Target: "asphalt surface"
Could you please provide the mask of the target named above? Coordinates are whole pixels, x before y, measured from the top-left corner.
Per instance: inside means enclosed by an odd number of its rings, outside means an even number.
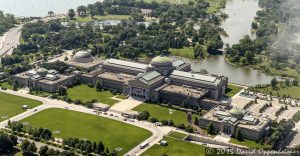
[[[8,31],[6,35],[5,40],[2,44],[4,46],[0,47],[0,57],[7,55],[11,55],[13,51],[13,50],[16,46],[20,44],[19,39],[21,35],[21,33],[22,25],[18,25],[20,26],[15,27]]]

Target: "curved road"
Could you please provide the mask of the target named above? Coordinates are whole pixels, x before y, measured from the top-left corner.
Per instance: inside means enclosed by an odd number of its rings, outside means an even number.
[[[0,57],[1,57],[7,54],[10,55],[11,55],[13,50],[16,46],[20,44],[19,39],[21,35],[21,33],[22,25],[18,25],[18,26],[11,29],[2,37],[4,37],[4,41],[0,41],[2,42],[0,48]]]

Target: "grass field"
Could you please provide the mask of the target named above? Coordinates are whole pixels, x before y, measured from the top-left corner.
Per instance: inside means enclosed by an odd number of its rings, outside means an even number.
[[[25,111],[22,107],[23,105],[27,105],[31,108],[33,108],[42,104],[41,102],[25,98],[12,95],[0,92],[0,121],[7,120],[5,119],[10,118]]]
[[[185,58],[194,59],[194,52],[193,48],[190,48],[186,47],[182,49],[177,49],[171,48],[169,49],[171,53],[172,54],[176,56],[184,57]]]
[[[228,142],[244,146],[251,148],[260,148],[267,149],[271,149],[271,145],[263,144],[263,145],[256,142],[252,140],[244,139],[244,141],[238,141],[238,140],[234,138],[230,138],[232,139]]]
[[[226,3],[226,1],[224,0],[207,0],[205,1],[209,2],[210,6],[207,10],[208,13],[213,13],[219,11],[221,7],[222,8]],[[143,0],[146,2],[150,2],[154,1],[159,2],[159,3],[164,1],[169,2],[173,4],[186,4],[190,1],[193,1],[191,0]]]
[[[67,90],[68,97],[72,99],[73,101],[76,100],[80,100],[83,102],[85,102],[90,101],[94,99],[101,103],[112,105],[118,102],[117,100],[111,99],[111,97],[116,96],[109,91],[105,91],[97,92],[95,88],[91,88],[86,85],[78,85],[80,86],[76,86]]]
[[[76,16],[75,19],[77,22],[87,22],[97,20],[112,20],[117,19],[115,20],[127,19],[131,16],[127,15],[105,15],[101,16],[97,15],[95,16],[93,17],[95,18],[91,18],[91,16],[82,17]]]
[[[274,89],[270,86],[269,87],[263,88],[255,88],[255,91],[262,92],[260,93],[270,94],[271,91],[272,93],[272,94],[277,96],[278,93],[281,97],[282,96],[284,95],[289,96],[295,99],[300,98],[300,86],[294,86],[286,88],[282,88]]]
[[[122,155],[124,154],[137,145],[142,142],[146,139],[151,136],[151,132],[148,131],[141,128],[137,127],[117,121],[97,116],[68,110],[60,109],[48,109],[22,120],[22,122],[26,122],[30,123],[30,125],[48,128],[53,131],[57,130],[61,132],[53,135],[56,137],[63,138],[67,137],[86,138],[98,142],[99,140],[103,141],[104,145],[110,149],[111,151],[120,146],[123,150],[118,154]]]
[[[173,109],[171,109],[173,113],[171,114],[169,114],[169,108],[168,108],[154,104],[146,103],[144,103],[134,108],[133,110],[140,112],[144,111],[148,111],[150,114],[150,118],[155,117],[160,121],[163,120],[168,120],[170,119],[174,121],[176,126],[177,125],[183,123],[186,125],[188,125],[187,116],[186,112],[181,111]],[[196,117],[198,115],[193,115],[193,117]]]
[[[233,96],[243,89],[242,87],[237,86],[229,84],[228,83],[228,87],[225,91],[225,93],[228,97],[232,97]]]
[[[7,88],[8,89],[13,90],[13,86],[7,82],[2,82],[1,84],[0,82],[0,86],[3,87]]]
[[[161,156],[164,154],[171,156],[205,156],[205,147],[195,144],[180,140],[168,137],[164,137],[164,141],[165,139],[168,143],[168,146],[162,146],[157,144],[148,149],[147,151],[142,154],[142,156]]]
[[[188,135],[186,134],[185,134],[177,132],[173,132],[169,134],[168,137],[170,137],[178,139],[182,139]]]

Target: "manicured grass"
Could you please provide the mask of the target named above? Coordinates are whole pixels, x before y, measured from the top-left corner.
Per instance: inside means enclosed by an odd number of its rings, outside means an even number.
[[[116,98],[121,99],[127,99],[127,96],[123,95],[124,94],[120,94],[116,96]]]
[[[225,7],[226,3],[226,0],[205,0],[210,3],[208,4],[210,5],[207,9],[207,13],[213,13],[218,12],[221,8]]]
[[[183,123],[186,125],[188,125],[187,116],[188,116],[187,113],[179,110],[171,109],[173,113],[171,114],[169,114],[169,108],[161,106],[154,104],[146,103],[144,103],[134,108],[133,110],[140,112],[144,111],[148,111],[150,114],[150,118],[155,117],[160,121],[163,120],[168,120],[170,119],[174,121],[176,126],[177,125]],[[198,115],[193,115],[193,120],[194,118]]]
[[[194,52],[193,48],[189,47],[186,47],[182,49],[177,49],[171,48],[169,49],[171,53],[172,54],[176,56],[184,57],[185,58],[194,59]]]
[[[94,99],[101,103],[112,105],[118,102],[117,100],[111,99],[111,97],[116,96],[109,91],[105,91],[97,92],[95,88],[91,88],[86,85],[80,85],[78,86],[74,86],[74,87],[67,90],[68,97],[72,99],[73,101],[76,100],[80,100],[83,102],[85,102],[90,101]]]
[[[22,120],[22,122],[27,122],[31,125],[36,126],[47,128],[53,131],[57,130],[61,132],[53,135],[56,137],[63,138],[69,137],[82,138],[86,138],[98,142],[99,140],[103,141],[104,145],[111,151],[118,147],[123,148],[119,155],[123,155],[130,150],[146,139],[151,136],[151,132],[141,128],[117,121],[94,115],[84,113],[61,109],[48,109]]]
[[[185,134],[177,132],[173,132],[169,134],[168,137],[170,137],[178,139],[182,139],[188,135],[186,134]]]
[[[0,86],[3,87],[7,88],[8,89],[13,90],[13,86],[8,82],[5,81],[5,82],[0,83]]]
[[[206,147],[195,144],[180,140],[171,138],[169,137],[164,137],[163,141],[164,140],[166,140],[168,142],[168,146],[162,146],[157,144],[148,149],[147,151],[142,154],[142,156],[161,156],[164,154],[171,156],[205,156],[205,148]]]
[[[244,146],[251,148],[260,148],[267,149],[271,149],[271,145],[265,144],[263,144],[263,145],[256,142],[252,140],[246,139],[245,139],[242,141],[238,141],[238,140],[234,138],[230,138],[232,139],[228,142]]]
[[[42,104],[41,102],[25,98],[16,96],[13,95],[0,92],[0,121],[7,120],[5,119],[10,118],[25,111],[22,107],[23,105],[27,105],[31,108],[33,108]]]
[[[235,85],[229,84],[228,83],[228,87],[225,91],[225,93],[228,97],[232,97],[233,96],[243,89],[244,88]]]
[[[281,88],[273,89],[270,85],[269,87],[261,88],[256,88],[252,91],[259,92],[267,94],[271,94],[269,93],[272,92],[272,94],[277,96],[278,93],[281,96],[285,95],[295,99],[300,98],[300,86],[294,86],[285,88]]]
[[[97,15],[95,16],[93,17],[95,18],[91,18],[91,16],[82,17],[76,16],[75,19],[77,22],[87,22],[97,20],[112,20],[117,19],[115,20],[127,19],[131,16],[127,15],[105,15],[101,16]]]

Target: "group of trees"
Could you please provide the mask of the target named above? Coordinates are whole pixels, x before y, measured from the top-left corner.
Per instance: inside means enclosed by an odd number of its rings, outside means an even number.
[[[290,133],[294,127],[295,125],[294,121],[290,119],[288,120],[284,120],[284,119],[280,121],[277,126],[275,130],[270,137],[270,143],[272,144],[272,148],[275,149],[283,142]]]
[[[27,140],[26,140],[22,141],[22,142],[21,146],[20,146],[24,156],[30,156],[34,155],[37,151],[37,148],[34,142],[31,142]]]
[[[9,29],[13,27],[16,22],[17,22],[14,16],[9,14],[4,14],[4,12],[2,11],[0,11],[0,35],[1,35]]]
[[[110,153],[108,147],[105,148],[105,147],[102,141],[99,141],[98,143],[90,141],[91,140],[84,139],[80,139],[68,137],[70,138],[64,138],[62,144],[69,147],[76,148],[87,153],[94,153],[102,155],[100,156],[112,155],[116,155],[116,152],[114,151]]]
[[[73,156],[76,155],[72,152],[68,151],[62,151],[62,152],[58,150],[53,150],[55,149],[50,148],[46,145],[43,146],[42,145],[38,151],[38,154],[41,156]]]
[[[3,132],[0,131],[0,154],[2,150],[2,152],[11,151],[17,144],[17,142],[18,138],[16,136],[7,134]]]
[[[38,127],[40,128],[30,126],[26,126],[26,128],[22,123],[17,121],[12,121],[14,122],[9,121],[8,124],[8,129],[9,127],[12,131],[19,132],[23,132],[28,134],[34,138],[32,139],[39,140],[41,139],[48,140],[52,139],[52,133],[49,129]]]

